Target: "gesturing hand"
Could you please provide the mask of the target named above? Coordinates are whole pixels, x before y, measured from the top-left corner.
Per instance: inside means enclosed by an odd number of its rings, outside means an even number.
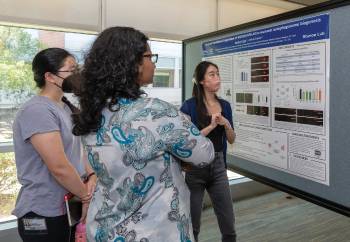
[[[216,114],[212,114],[211,117],[211,122],[210,127],[211,125],[212,129],[216,128],[217,124],[218,126],[219,116],[222,114],[218,113],[214,113]]]
[[[220,125],[221,125],[225,127],[225,129],[227,129],[231,128],[231,126],[229,122],[225,117],[220,114],[220,117],[219,115],[217,123]]]

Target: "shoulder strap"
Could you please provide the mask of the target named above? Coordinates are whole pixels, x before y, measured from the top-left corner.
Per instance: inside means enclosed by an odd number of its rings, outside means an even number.
[[[63,96],[61,100],[68,106],[73,114],[77,113],[81,110],[79,108],[74,105],[64,96]]]

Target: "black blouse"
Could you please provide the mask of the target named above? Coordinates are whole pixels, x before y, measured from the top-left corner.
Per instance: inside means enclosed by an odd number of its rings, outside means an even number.
[[[207,136],[212,142],[213,143],[215,152],[218,152],[223,151],[224,147],[224,134],[225,130],[223,125],[217,125]],[[204,124],[204,127],[200,127],[200,129],[202,129],[208,126],[211,122],[211,115],[208,115],[202,123]]]

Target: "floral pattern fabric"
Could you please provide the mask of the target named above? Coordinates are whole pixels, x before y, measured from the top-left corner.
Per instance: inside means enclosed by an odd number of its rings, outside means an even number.
[[[201,135],[199,131],[184,114],[178,111],[176,107],[158,99],[146,98],[140,98],[136,100],[120,99],[116,107],[117,112],[113,112],[106,108],[103,112],[100,128],[97,132],[83,137],[83,142],[88,153],[88,159],[98,178],[96,188],[89,207],[87,222],[87,233],[88,241],[104,242],[108,241],[119,242],[157,242],[172,241],[187,242],[194,241],[190,215],[189,191],[182,175],[179,159],[200,167],[207,165],[214,159],[214,151],[212,143],[206,138]]]

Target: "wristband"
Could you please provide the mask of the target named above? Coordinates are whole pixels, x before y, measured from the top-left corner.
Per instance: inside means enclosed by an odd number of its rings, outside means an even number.
[[[95,175],[95,172],[91,172],[91,173],[85,176],[84,179],[84,183],[88,182],[91,176]]]

